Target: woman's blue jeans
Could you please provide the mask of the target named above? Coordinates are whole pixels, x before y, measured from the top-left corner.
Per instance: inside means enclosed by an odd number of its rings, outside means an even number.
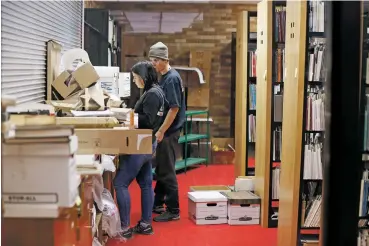
[[[122,230],[130,226],[130,218],[131,202],[128,187],[135,178],[141,189],[141,208],[142,214],[141,221],[151,224],[152,218],[152,209],[154,196],[152,186],[153,175],[152,174],[152,154],[138,154],[134,155],[119,155],[119,166],[114,179],[114,184],[120,216]],[[156,141],[153,145],[153,154],[156,148]]]

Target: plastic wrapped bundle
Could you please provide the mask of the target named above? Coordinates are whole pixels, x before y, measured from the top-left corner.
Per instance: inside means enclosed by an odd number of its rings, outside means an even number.
[[[104,207],[102,211],[103,215],[102,220],[102,229],[111,237],[119,238],[124,239],[120,236],[120,232],[122,232],[120,218],[119,212],[117,207],[110,192],[106,189],[105,188],[102,194],[102,199]]]
[[[103,246],[101,244],[96,237],[95,237],[93,241],[93,242],[92,246]]]

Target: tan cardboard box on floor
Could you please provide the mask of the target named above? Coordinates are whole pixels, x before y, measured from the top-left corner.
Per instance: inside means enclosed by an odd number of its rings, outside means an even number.
[[[100,128],[102,129],[75,129],[75,133],[78,137],[78,154],[152,154],[152,130],[140,129],[132,129],[120,128],[106,129]]]
[[[57,92],[65,99],[70,95],[77,90],[80,90],[88,87],[100,79],[100,78],[91,63],[86,63],[81,66],[71,73],[67,71],[62,72],[55,80],[52,85]],[[66,82],[70,77],[70,83]]]

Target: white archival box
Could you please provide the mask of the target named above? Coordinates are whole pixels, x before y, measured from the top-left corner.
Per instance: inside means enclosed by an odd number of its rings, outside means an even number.
[[[131,83],[131,73],[127,72],[122,72],[124,73],[119,73],[119,81],[118,85],[119,89],[119,96],[123,98],[128,97],[130,97]]]
[[[227,198],[219,192],[215,191],[199,191],[197,192],[188,192],[188,202],[189,206],[188,210],[190,219],[194,221],[198,225],[223,224],[227,223]]]
[[[235,191],[254,191],[254,178],[252,177],[237,177],[235,181]]]
[[[118,97],[119,97],[118,89],[119,71],[119,67],[98,66],[93,66],[100,78],[97,82],[101,88],[105,90],[110,94],[112,94]]]
[[[239,191],[235,192],[231,192],[223,193],[228,199],[228,225],[256,225],[260,223],[260,197],[248,191]]]
[[[80,178],[77,172],[75,158],[67,156],[2,156],[3,174],[3,191],[2,198],[5,204],[56,204],[61,207],[73,207],[78,195],[78,189]]]

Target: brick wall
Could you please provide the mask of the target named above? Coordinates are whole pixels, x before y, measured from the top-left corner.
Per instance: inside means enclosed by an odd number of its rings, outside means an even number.
[[[123,56],[129,55],[134,50],[133,45],[137,47],[145,47],[146,53],[151,45],[159,41],[163,42],[168,46],[173,65],[189,65],[189,54],[190,50],[210,50],[212,53],[212,58],[210,76],[210,80],[207,85],[209,90],[209,100],[208,105],[211,116],[214,122],[211,128],[212,135],[215,137],[230,137],[231,122],[230,123],[231,100],[231,48],[232,32],[236,32],[237,22],[237,13],[242,10],[256,11],[256,5],[196,4],[172,4],[160,3],[140,4],[114,3],[106,5],[110,9],[128,11],[197,12],[203,12],[203,20],[195,22],[191,27],[185,28],[180,32],[172,34],[159,34],[155,33],[134,35],[136,34],[123,35]],[[256,20],[251,24],[251,28],[256,32]],[[191,84],[189,91],[191,94]]]

